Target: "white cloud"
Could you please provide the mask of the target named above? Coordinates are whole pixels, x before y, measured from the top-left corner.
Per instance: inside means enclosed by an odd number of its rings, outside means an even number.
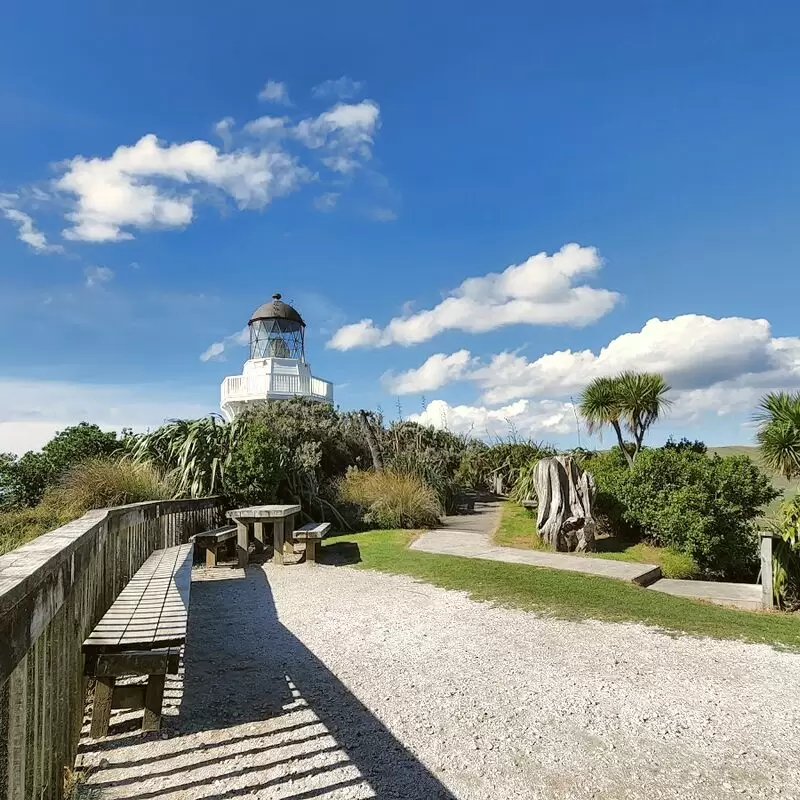
[[[222,339],[222,340],[212,343],[200,356],[200,360],[204,362],[211,360],[217,360],[221,358],[227,349],[233,346],[244,346],[250,343],[249,325],[241,330]]]
[[[419,423],[449,430],[455,433],[470,433],[478,437],[493,437],[506,435],[513,430],[525,436],[537,437],[547,434],[567,434],[576,430],[573,410],[569,403],[546,400],[537,402],[521,399],[501,408],[464,405],[452,406],[442,400],[433,400],[422,413],[411,415],[410,419]]]
[[[369,218],[379,222],[388,222],[396,220],[398,218],[398,214],[394,211],[387,208],[378,207],[368,210],[367,215]]]
[[[63,248],[59,245],[53,245],[49,244],[45,235],[36,228],[32,217],[16,208],[11,207],[7,198],[0,202],[0,213],[9,221],[17,227],[17,238],[29,246],[38,253],[63,252]]]
[[[274,137],[282,135],[286,132],[287,125],[290,121],[288,117],[280,117],[265,115],[247,123],[244,127],[245,131],[255,136],[264,137],[269,136]]]
[[[472,372],[471,377],[484,391],[484,402],[499,403],[518,397],[561,396],[578,391],[595,377],[614,374],[625,369],[643,369],[663,373],[675,390],[685,393],[721,385],[736,387],[774,387],[800,381],[800,338],[772,338],[769,321],[734,317],[718,319],[700,315],[684,315],[669,320],[651,319],[637,332],[623,334],[613,340],[596,354],[590,350],[574,352],[569,350],[546,354],[531,362],[516,354],[506,352],[494,356],[488,363]]]
[[[84,272],[87,288],[95,288],[100,287],[104,284],[112,280],[114,273],[110,268],[99,266],[93,266],[85,269]]]
[[[610,311],[620,299],[620,294],[604,289],[597,289],[575,281],[599,271],[602,261],[595,248],[568,244],[552,255],[543,252],[531,257],[520,265],[512,265],[502,272],[467,279],[444,300],[432,309],[392,319],[382,330],[370,318],[341,328],[327,344],[334,349],[345,350],[357,347],[375,347],[397,344],[408,346],[427,341],[443,331],[455,329],[470,332],[484,332],[513,324],[560,325],[582,326],[595,321]]]
[[[291,101],[289,97],[288,89],[285,83],[280,81],[268,80],[258,95],[258,99],[263,102],[271,102],[284,105],[291,105]]]
[[[204,415],[216,409],[213,405],[213,394],[209,393],[209,405],[185,399],[202,396],[204,389],[193,391],[184,386],[178,388],[156,385],[102,385],[55,381],[19,380],[11,378],[0,378],[0,452],[12,452],[20,454],[30,449],[38,449],[58,431],[82,421],[92,422],[107,430],[120,430],[128,426],[139,431],[159,425],[169,418],[193,418]]]
[[[323,163],[331,170],[345,174],[354,170],[372,157],[372,147],[375,133],[379,126],[379,106],[369,99],[356,104],[348,104],[340,103],[316,117],[304,119],[295,126],[294,135],[306,146],[312,149],[324,148],[326,154],[322,156]]]
[[[228,116],[216,122],[213,128],[214,133],[222,140],[224,148],[227,150],[231,148],[232,144],[232,132],[235,121],[232,117]]]
[[[396,394],[419,393],[435,389],[457,380],[473,381],[482,391],[481,402],[490,407],[511,402],[513,407],[522,400],[547,398],[545,402],[559,402],[579,393],[594,378],[618,373],[627,369],[648,370],[662,373],[671,385],[674,404],[670,409],[669,419],[679,421],[694,420],[706,413],[722,415],[753,411],[764,392],[800,389],[800,337],[773,337],[768,321],[734,317],[718,319],[699,315],[684,315],[669,320],[651,319],[637,332],[623,334],[613,340],[596,354],[590,350],[574,352],[568,350],[546,354],[531,362],[516,353],[505,352],[481,362],[466,350],[432,356],[417,369],[387,377],[388,386]]]
[[[394,394],[400,394],[419,393],[438,389],[450,382],[463,378],[467,372],[473,360],[468,350],[461,350],[450,355],[441,353],[432,355],[418,368],[409,370],[398,375],[388,372],[383,377],[383,383],[387,390]]]
[[[315,97],[324,98],[328,98],[332,97],[344,100],[352,98],[361,92],[365,85],[363,81],[356,81],[346,75],[339,78],[327,80],[314,87],[311,92]]]
[[[274,198],[292,191],[311,175],[288,153],[273,150],[222,152],[208,142],[200,140],[170,145],[161,143],[154,134],[143,136],[134,146],[119,146],[108,159],[77,157],[68,162],[66,172],[55,183],[56,190],[74,195],[77,207],[66,216],[74,224],[64,232],[65,238],[92,242],[115,241],[134,238],[129,228],[146,229],[154,227],[183,228],[192,221],[195,189],[199,186],[215,188],[232,198],[241,209],[262,208]]]
[[[317,210],[324,212],[331,212],[336,206],[340,196],[340,193],[334,192],[326,192],[314,199],[314,205]]]

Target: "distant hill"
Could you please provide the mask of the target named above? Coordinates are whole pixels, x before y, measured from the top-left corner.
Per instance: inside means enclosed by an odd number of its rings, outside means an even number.
[[[770,517],[776,512],[783,499],[789,497],[799,489],[797,481],[790,481],[765,465],[761,458],[759,447],[753,446],[734,445],[736,446],[709,447],[708,450],[721,456],[730,455],[745,455],[749,457],[766,473],[770,476],[775,487],[785,493],[769,505],[765,512],[765,517]]]

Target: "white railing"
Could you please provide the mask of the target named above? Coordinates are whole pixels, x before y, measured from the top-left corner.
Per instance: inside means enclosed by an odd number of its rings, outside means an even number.
[[[304,376],[275,374],[273,375],[243,375],[226,377],[222,386],[221,398],[223,405],[229,402],[244,401],[267,398],[271,396],[283,396],[298,395],[310,397],[314,399],[332,402],[333,396],[333,384],[322,379]]]

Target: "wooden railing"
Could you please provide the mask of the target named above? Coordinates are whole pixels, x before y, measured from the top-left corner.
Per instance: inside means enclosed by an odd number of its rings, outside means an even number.
[[[61,800],[66,779],[74,762],[84,714],[85,690],[81,644],[132,576],[154,550],[187,541],[189,536],[221,524],[222,509],[217,498],[195,500],[155,501],[89,512],[84,516],[0,557],[0,800]]]

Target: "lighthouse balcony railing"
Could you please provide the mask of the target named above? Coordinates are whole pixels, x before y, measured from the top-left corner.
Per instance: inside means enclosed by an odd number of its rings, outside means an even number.
[[[244,401],[267,398],[273,396],[285,396],[300,395],[323,401],[332,402],[333,394],[333,384],[328,381],[314,377],[291,375],[275,374],[271,375],[248,375],[232,376],[225,378],[222,389],[222,403],[234,401]]]

